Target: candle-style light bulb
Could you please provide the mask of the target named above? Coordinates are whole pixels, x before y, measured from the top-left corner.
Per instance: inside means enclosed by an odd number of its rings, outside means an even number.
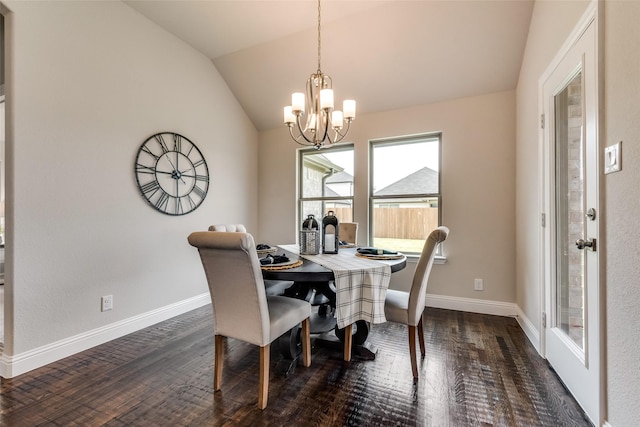
[[[295,121],[295,116],[292,111],[292,106],[285,106],[284,109],[284,123],[288,125],[294,123]]]
[[[320,92],[320,99],[321,109],[333,109],[334,105],[334,101],[333,90],[331,89],[322,89]]]
[[[356,101],[354,100],[344,100],[343,103],[343,107],[344,117],[347,119],[354,119],[356,116]]]
[[[335,109],[332,113],[331,120],[332,127],[335,129],[341,129],[343,125],[343,115],[342,111],[336,110]]]
[[[298,93],[293,93],[292,96],[292,109],[293,113],[304,113],[305,109],[305,97],[304,93]]]

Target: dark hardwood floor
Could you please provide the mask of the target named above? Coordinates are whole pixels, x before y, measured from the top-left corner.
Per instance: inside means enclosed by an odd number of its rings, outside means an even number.
[[[269,405],[263,412],[257,408],[258,371],[258,347],[227,339],[222,391],[213,393],[213,344],[211,307],[206,306],[12,379],[1,379],[0,426],[377,426],[589,426],[581,410],[546,363],[529,343],[514,319],[428,308],[425,326],[427,356],[420,364],[420,381],[414,386],[408,354],[407,332],[404,326],[389,323],[372,327],[370,340],[379,350],[375,361],[355,359],[349,365],[341,360],[342,353],[314,345],[312,367],[297,366],[288,378],[280,368],[279,353],[272,351]]]

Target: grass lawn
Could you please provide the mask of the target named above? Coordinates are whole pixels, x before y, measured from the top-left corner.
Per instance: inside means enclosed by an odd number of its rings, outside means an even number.
[[[374,247],[381,248],[391,250],[399,251],[405,253],[419,253],[421,252],[425,242],[424,240],[403,239],[383,238],[374,238]]]

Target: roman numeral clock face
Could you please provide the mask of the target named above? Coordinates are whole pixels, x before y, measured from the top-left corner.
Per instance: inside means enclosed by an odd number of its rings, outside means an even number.
[[[142,195],[150,205],[160,212],[170,215],[182,215],[192,212],[200,206],[207,195],[209,184],[209,174],[206,162],[201,152],[187,137],[171,132],[163,132],[151,136],[142,144],[137,154],[135,165],[135,170],[137,185]]]

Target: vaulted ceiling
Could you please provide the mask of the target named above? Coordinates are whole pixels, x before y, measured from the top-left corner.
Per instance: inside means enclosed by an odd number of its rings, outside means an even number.
[[[321,70],[332,77],[337,105],[345,98],[357,100],[358,114],[392,110],[451,99],[513,89],[516,87],[533,7],[533,0],[410,0],[376,1],[322,0]],[[150,1],[128,0],[127,4],[210,58],[259,131],[282,126],[282,107],[290,104],[292,92],[304,92],[306,79],[317,69],[317,2],[310,0],[218,0],[200,1],[178,0]]]

